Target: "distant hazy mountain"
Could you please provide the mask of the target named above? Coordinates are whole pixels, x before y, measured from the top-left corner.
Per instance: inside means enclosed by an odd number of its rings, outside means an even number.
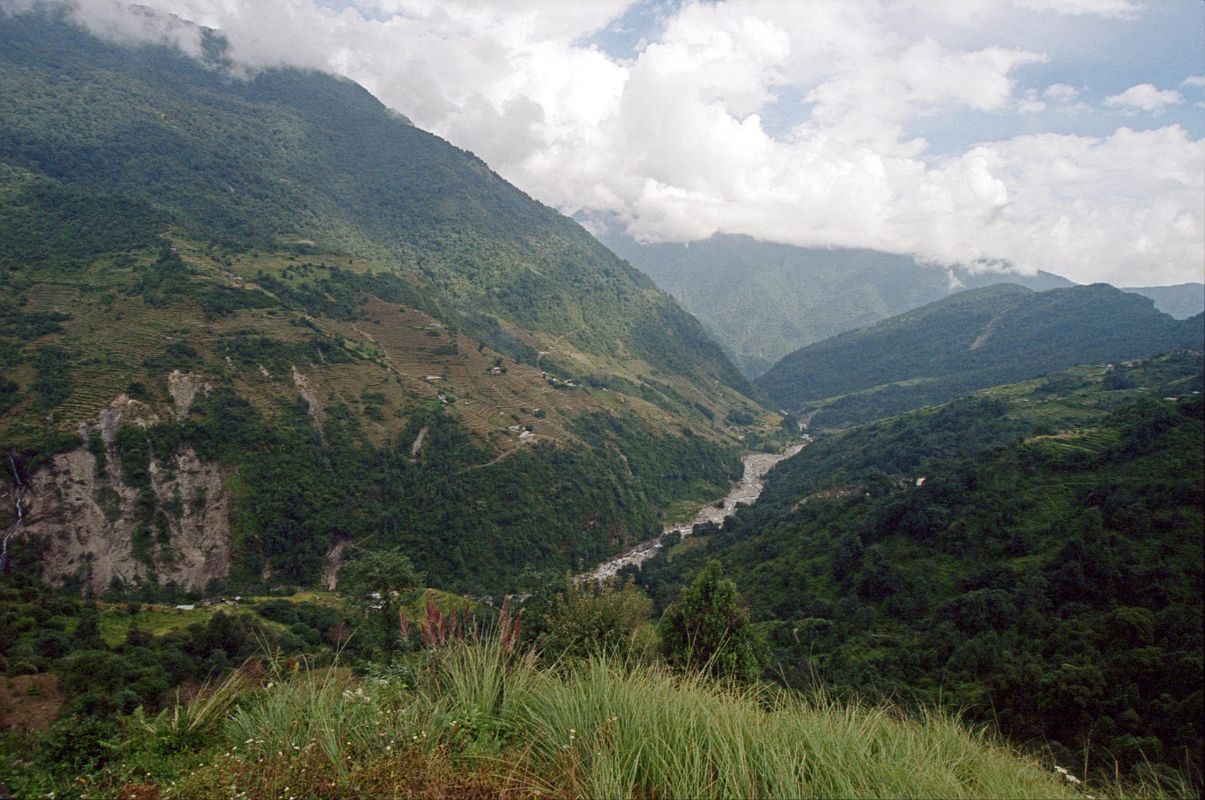
[[[1117,360],[1181,348],[1201,348],[1205,333],[1200,316],[1179,322],[1154,308],[1151,300],[1102,284],[1034,292],[1020,286],[1008,284],[967,291],[864,328],[805,347],[784,358],[757,381],[758,385],[784,409],[821,409],[815,421],[830,425],[881,417],[923,405],[946,401],[971,390],[1018,380],[1081,363]]]
[[[605,234],[600,237],[605,244],[646,274],[702,320],[747,375],[758,376],[780,358],[799,347],[887,318],[944,297],[960,289],[1010,282],[1038,290],[1070,286],[1074,283],[1050,273],[1027,276],[999,273],[976,274],[923,264],[910,257],[858,249],[814,249],[758,241],[746,236],[720,235],[696,243],[643,245],[624,235]]]
[[[1141,295],[1152,299],[1157,309],[1177,319],[1186,319],[1205,311],[1205,283],[1185,283],[1171,286],[1141,287],[1120,287],[1125,291]]]

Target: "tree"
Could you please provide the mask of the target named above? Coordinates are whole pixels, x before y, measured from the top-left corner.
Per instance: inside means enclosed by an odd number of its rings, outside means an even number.
[[[661,622],[663,653],[671,664],[683,668],[701,669],[717,676],[729,676],[747,680],[755,679],[760,673],[762,664],[760,647],[748,620],[748,612],[733,581],[724,578],[720,561],[711,560],[683,593],[680,599],[666,610]]]
[[[655,635],[649,624],[653,602],[629,578],[625,583],[601,584],[594,581],[579,581],[566,576],[559,591],[544,604],[544,612],[535,623],[538,628],[538,644],[545,656],[552,658],[560,656],[581,657],[602,653],[627,655],[640,658],[648,651],[656,652]]]
[[[83,606],[80,613],[79,622],[72,635],[72,650],[95,650],[104,649],[104,644],[100,636],[99,621],[99,612],[94,601]]]
[[[397,548],[366,553],[359,558],[341,568],[338,580],[338,590],[350,604],[366,614],[376,611],[380,622],[383,641],[382,646],[386,662],[390,663],[398,635],[397,610],[399,603],[408,595],[420,587],[422,578],[409,559]]]

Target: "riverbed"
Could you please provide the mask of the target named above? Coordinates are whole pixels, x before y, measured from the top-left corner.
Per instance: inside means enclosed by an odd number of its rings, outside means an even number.
[[[742,477],[734,483],[725,497],[701,508],[690,522],[666,527],[658,537],[641,543],[620,555],[605,562],[581,577],[601,581],[613,577],[623,568],[630,565],[638,567],[661,549],[663,535],[677,532],[684,538],[692,534],[694,525],[710,523],[721,523],[735,512],[738,504],[750,505],[756,501],[764,489],[764,478],[775,465],[801,451],[807,442],[790,447],[778,453],[750,453],[742,457],[744,469]]]

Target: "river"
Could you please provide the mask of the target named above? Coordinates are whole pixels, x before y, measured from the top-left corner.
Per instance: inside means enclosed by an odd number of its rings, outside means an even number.
[[[742,477],[733,484],[728,494],[720,501],[703,506],[689,523],[666,527],[658,537],[641,543],[580,577],[601,581],[615,576],[620,570],[629,565],[639,566],[662,548],[662,538],[665,534],[677,532],[683,537],[691,535],[694,526],[707,523],[722,523],[724,519],[734,514],[738,504],[753,504],[764,490],[764,478],[775,465],[801,451],[807,442],[789,447],[779,453],[750,453],[742,457],[744,471]]]

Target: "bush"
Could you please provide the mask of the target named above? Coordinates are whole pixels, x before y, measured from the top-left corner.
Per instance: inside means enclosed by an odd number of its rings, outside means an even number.
[[[579,658],[604,653],[646,661],[654,655],[656,647],[656,635],[650,623],[653,601],[629,580],[623,585],[611,585],[567,579],[545,608],[542,619],[533,621],[540,631],[536,641],[544,657],[552,660],[564,657]]]
[[[111,753],[110,745],[117,737],[119,730],[115,721],[94,716],[72,716],[58,721],[50,729],[40,743],[38,750],[38,761],[47,770],[54,773],[79,777],[93,772],[105,764]]]

